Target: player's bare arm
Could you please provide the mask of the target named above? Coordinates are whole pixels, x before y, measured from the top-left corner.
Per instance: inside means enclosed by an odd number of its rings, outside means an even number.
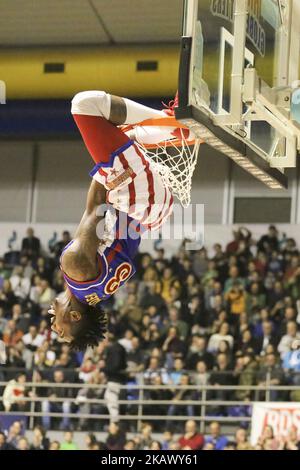
[[[96,262],[96,255],[100,241],[97,232],[97,224],[103,219],[103,215],[97,215],[97,209],[101,204],[105,204],[106,196],[106,190],[101,184],[93,180],[90,186],[87,197],[86,208],[78,227],[73,242],[65,252],[62,258],[61,263],[64,272],[73,279],[80,281],[94,278],[99,274]]]

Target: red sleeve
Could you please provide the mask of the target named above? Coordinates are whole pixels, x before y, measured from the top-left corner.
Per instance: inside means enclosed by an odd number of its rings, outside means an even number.
[[[190,442],[190,446],[192,449],[193,450],[201,450],[204,445],[204,438],[201,434],[197,434],[192,438]]]
[[[104,118],[98,116],[94,116],[77,114],[72,114],[87,148],[95,163],[107,163],[109,160],[112,153],[117,150],[129,141],[130,141],[129,137],[113,124]]]

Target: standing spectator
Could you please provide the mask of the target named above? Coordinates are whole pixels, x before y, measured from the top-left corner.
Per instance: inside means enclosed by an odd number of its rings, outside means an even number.
[[[215,421],[210,424],[209,430],[210,428],[210,434],[205,439],[205,444],[209,443],[213,444],[215,450],[224,450],[225,446],[227,445],[228,441],[227,437],[221,434],[221,429],[220,424],[216,421]]]
[[[125,383],[126,375],[126,351],[122,345],[113,341],[114,339],[110,333],[106,350],[106,358],[105,356],[106,365],[103,369],[103,371],[106,375],[107,379],[107,386],[104,397],[107,403],[107,407],[109,412],[111,421],[115,422],[118,421],[119,411],[119,397],[121,393],[121,385]]]
[[[190,420],[185,423],[185,434],[181,437],[180,437],[178,443],[179,441],[180,449],[183,450],[200,450],[203,448],[204,444],[204,436],[201,434],[197,432],[197,425],[195,421],[194,420]]]
[[[27,237],[23,238],[22,243],[22,255],[26,255],[29,259],[34,260],[39,256],[40,252],[40,240],[36,237],[34,235],[34,231],[32,228],[28,228],[27,231]]]
[[[65,230],[62,234],[62,238],[60,241],[56,242],[54,246],[52,248],[51,246],[51,251],[54,255],[56,263],[58,264],[60,259],[61,254],[66,245],[71,242],[71,236],[69,231]]]
[[[268,229],[268,233],[267,234],[262,236],[258,242],[257,244],[258,248],[258,250],[268,254],[270,254],[274,251],[278,251],[279,245],[278,236],[278,232],[275,226],[274,225],[270,225]]]

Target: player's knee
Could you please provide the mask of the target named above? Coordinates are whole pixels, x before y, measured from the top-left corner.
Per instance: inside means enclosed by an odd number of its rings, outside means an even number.
[[[103,91],[84,91],[76,94],[72,100],[72,104],[71,109],[72,114],[84,114],[89,115],[100,116],[104,117],[108,119],[110,111],[110,95]]]

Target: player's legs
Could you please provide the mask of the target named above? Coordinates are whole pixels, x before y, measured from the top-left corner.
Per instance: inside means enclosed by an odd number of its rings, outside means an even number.
[[[115,97],[102,91],[87,91],[79,93],[73,98],[71,111],[85,143],[92,157],[96,163],[108,162],[111,154],[118,149],[130,141],[129,137],[113,124],[131,124],[140,122],[147,119],[160,116],[165,115],[163,111],[158,111],[134,102],[126,98],[121,98]]]

